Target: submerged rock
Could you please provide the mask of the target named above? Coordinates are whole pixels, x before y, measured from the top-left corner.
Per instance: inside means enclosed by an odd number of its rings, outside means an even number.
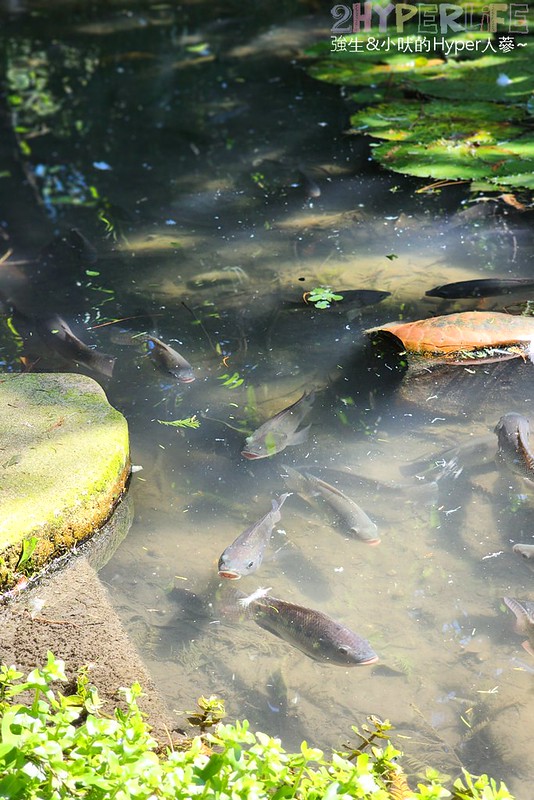
[[[9,588],[18,578],[17,572],[33,573],[92,534],[107,520],[124,491],[130,470],[128,428],[125,418],[109,404],[102,387],[90,377],[76,374],[5,374],[0,381],[0,568],[0,588]],[[24,564],[20,564],[24,542],[31,542],[36,547]]]

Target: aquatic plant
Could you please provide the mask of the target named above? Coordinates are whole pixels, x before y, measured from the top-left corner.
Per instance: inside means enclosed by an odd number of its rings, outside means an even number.
[[[325,42],[310,48],[307,54],[320,58],[307,69],[317,80],[359,88],[347,96],[361,107],[351,118],[352,132],[373,137],[371,156],[385,168],[408,175],[448,180],[482,180],[489,190],[499,187],[534,188],[534,143],[530,134],[534,69],[527,51],[532,42],[532,36],[522,35],[518,47],[495,46],[483,25],[479,10],[478,31],[466,31],[443,37],[444,45],[433,44],[414,27],[408,27],[399,35],[377,29],[335,37],[329,52]]]
[[[172,421],[156,420],[160,424],[180,428],[190,428],[195,429],[200,427],[200,422],[195,414],[190,417]]]
[[[280,740],[261,732],[251,733],[247,721],[223,724],[224,702],[215,696],[199,699],[199,710],[189,714],[189,723],[200,730],[199,734],[158,745],[136,703],[142,693],[139,684],[120,690],[125,706],[109,715],[102,712],[102,701],[85,668],[79,673],[74,693],[65,695],[54,686],[67,683],[64,662],[49,653],[45,666],[33,670],[26,676],[6,664],[0,667],[0,796],[16,800],[65,800],[73,798],[136,800],[234,797],[270,800],[349,797],[364,800],[441,800],[514,800],[505,786],[484,775],[475,777],[466,772],[448,789],[433,772],[414,789],[410,789],[399,761],[401,753],[386,739],[392,725],[370,717],[372,727],[362,726],[359,746],[348,753],[334,752],[330,757],[303,740],[297,753],[286,752]]]
[[[316,308],[321,309],[329,308],[332,302],[338,302],[343,300],[343,295],[332,292],[331,288],[326,286],[318,286],[303,294],[304,302],[313,304]]]
[[[222,386],[232,389],[238,388],[240,386],[244,383],[244,378],[241,377],[238,372],[234,372],[231,376],[227,373],[217,377],[222,382]]]

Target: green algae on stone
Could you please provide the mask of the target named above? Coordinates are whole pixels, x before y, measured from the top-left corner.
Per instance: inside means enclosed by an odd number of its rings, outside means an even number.
[[[22,550],[22,542],[36,536],[39,542],[26,568],[35,571],[88,537],[106,521],[124,491],[130,470],[128,430],[125,418],[108,403],[103,389],[91,377],[75,374],[4,374],[0,381],[0,586],[10,585]]]

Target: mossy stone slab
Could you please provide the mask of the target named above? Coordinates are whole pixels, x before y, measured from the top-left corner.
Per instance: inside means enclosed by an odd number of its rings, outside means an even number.
[[[13,584],[23,541],[36,536],[38,544],[25,568],[26,572],[39,570],[55,557],[61,555],[86,538],[106,521],[125,488],[130,470],[128,429],[125,418],[109,404],[101,385],[83,374],[5,374],[0,379],[0,588]]]

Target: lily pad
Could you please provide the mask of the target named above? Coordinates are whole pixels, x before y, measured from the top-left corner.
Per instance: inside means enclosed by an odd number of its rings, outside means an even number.
[[[435,100],[424,103],[406,100],[402,103],[386,104],[370,107],[358,112],[351,117],[354,132],[367,134],[379,138],[393,141],[430,142],[440,139],[462,141],[480,144],[493,144],[504,139],[520,136],[525,128],[519,124],[514,124],[522,121],[526,116],[526,112],[520,108],[512,108],[494,103],[474,102],[467,107],[463,103]]]
[[[532,181],[532,176],[527,174],[529,170],[534,174],[534,139],[529,137],[499,145],[483,145],[479,147],[468,141],[440,140],[430,143],[383,143],[373,149],[374,158],[389,169],[409,175],[439,179],[490,179],[494,182],[517,186],[526,186],[527,184],[509,180],[510,177],[523,175]]]
[[[443,65],[425,73],[413,70],[409,77],[411,88],[431,96],[452,99],[471,100],[475,94],[478,100],[506,103],[524,102],[534,91],[534,61],[526,46],[521,52],[516,51],[506,54],[483,55],[479,58],[466,60],[450,59]]]
[[[336,54],[331,58],[320,62],[309,67],[308,71],[311,76],[325,82],[350,86],[368,86],[385,83],[397,83],[399,88],[410,85],[416,75],[420,79],[438,74],[435,70],[447,65],[442,58],[433,58],[429,59],[424,56],[404,55],[392,55],[386,62],[383,53],[360,53],[348,52],[341,54]]]

